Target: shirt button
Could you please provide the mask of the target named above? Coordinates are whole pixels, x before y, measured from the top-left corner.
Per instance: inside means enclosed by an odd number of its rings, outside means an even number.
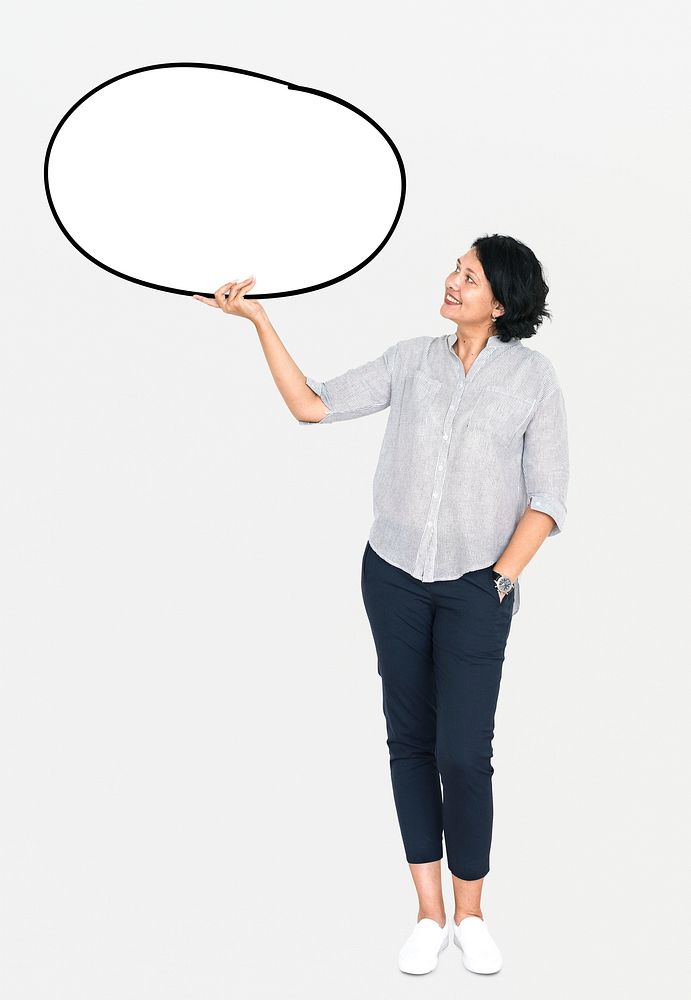
[[[433,492],[433,496],[435,499],[438,495],[438,492],[434,491],[436,492]]]
[[[439,470],[442,470],[443,466],[443,463],[440,463],[438,467]]]
[[[447,440],[448,439],[448,435],[446,434],[444,434],[443,437],[444,440]]]
[[[430,521],[428,521],[427,524],[428,527],[431,527],[432,526],[432,522]]]

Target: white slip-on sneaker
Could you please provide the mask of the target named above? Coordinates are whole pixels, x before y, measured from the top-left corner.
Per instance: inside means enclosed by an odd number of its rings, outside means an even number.
[[[431,918],[421,918],[399,952],[399,969],[403,972],[415,974],[424,974],[432,971],[437,967],[439,954],[449,944],[449,921],[448,917],[443,929],[437,921]]]
[[[500,950],[492,938],[485,922],[482,918],[475,916],[463,917],[458,926],[453,920],[453,932],[454,942],[461,948],[464,966],[470,971],[485,974],[494,973],[500,970],[502,966],[502,958]]]

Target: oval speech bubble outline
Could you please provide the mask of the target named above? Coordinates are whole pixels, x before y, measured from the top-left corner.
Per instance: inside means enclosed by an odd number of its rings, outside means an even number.
[[[122,279],[174,294],[214,296],[209,288],[253,274],[258,278],[250,299],[275,298],[315,291],[351,277],[382,251],[398,224],[405,200],[406,180],[401,154],[381,126],[364,112],[340,97],[251,71],[216,64],[178,62],[142,67],[117,75],[89,91],[65,113],[50,138],[44,160],[44,186],[51,211],[64,236],[88,260]]]

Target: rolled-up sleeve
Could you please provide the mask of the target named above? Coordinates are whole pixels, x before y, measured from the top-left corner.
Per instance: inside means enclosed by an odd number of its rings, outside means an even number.
[[[558,534],[564,526],[567,512],[566,504],[569,476],[568,436],[565,403],[561,388],[557,386],[538,404],[524,434],[522,464],[529,507],[549,514],[556,521],[548,537]]]
[[[383,410],[390,405],[394,370],[399,344],[394,344],[379,357],[358,367],[349,369],[344,373],[325,381],[320,381],[306,376],[306,383],[322,400],[329,410],[320,421],[297,421],[301,426],[311,426],[358,418]]]

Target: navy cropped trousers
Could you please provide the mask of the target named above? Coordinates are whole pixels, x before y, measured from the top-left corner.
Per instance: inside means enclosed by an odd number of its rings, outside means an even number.
[[[493,819],[492,777],[494,770],[491,763],[494,721],[506,644],[511,626],[514,591],[501,600],[493,583],[492,566],[471,571],[456,579],[424,583],[381,558],[367,541],[362,561],[361,590],[374,640],[382,686],[393,795],[407,862],[424,863],[442,859],[442,835],[445,844],[447,863],[451,873],[464,880],[480,879],[488,873]]]

